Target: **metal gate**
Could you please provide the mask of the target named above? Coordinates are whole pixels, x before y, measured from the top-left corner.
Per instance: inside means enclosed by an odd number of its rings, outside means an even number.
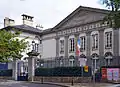
[[[28,72],[27,74],[25,63],[23,61],[19,61],[18,64],[18,72],[17,81],[28,81]]]

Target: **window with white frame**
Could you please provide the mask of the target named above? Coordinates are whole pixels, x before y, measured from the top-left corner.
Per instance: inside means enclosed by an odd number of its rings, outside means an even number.
[[[74,38],[70,38],[69,41],[69,52],[74,52],[75,50],[75,43]]]
[[[35,43],[35,51],[38,52],[39,46],[39,44],[37,43]]]
[[[34,43],[33,45],[32,43],[32,50],[36,51],[37,53],[39,49],[39,44],[38,43]]]
[[[107,49],[108,48],[112,48],[112,31],[108,32],[105,32],[105,48]]]
[[[81,45],[80,51],[85,51],[85,46],[86,42],[85,44],[86,40],[85,42],[85,36],[81,36],[83,37],[80,37]]]
[[[94,50],[98,49],[98,34],[93,34],[92,37],[92,50]]]
[[[64,52],[64,40],[60,40],[60,54],[63,54]]]

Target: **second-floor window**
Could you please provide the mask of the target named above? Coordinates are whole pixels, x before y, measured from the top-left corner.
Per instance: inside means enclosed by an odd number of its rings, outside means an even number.
[[[81,45],[80,51],[85,51],[85,46],[86,42],[85,44],[86,40],[85,42],[85,36],[81,36],[83,37],[80,37]]]
[[[75,43],[74,38],[70,38],[69,41],[69,52],[74,52],[75,50]]]
[[[64,53],[64,40],[60,40],[60,54]]]
[[[105,35],[105,48],[112,48],[112,31],[108,32],[106,32]]]
[[[38,43],[34,43],[34,45],[32,45],[32,50],[36,51],[37,53],[39,49],[39,44]]]
[[[94,50],[98,49],[98,34],[93,34],[92,37],[92,50]]]

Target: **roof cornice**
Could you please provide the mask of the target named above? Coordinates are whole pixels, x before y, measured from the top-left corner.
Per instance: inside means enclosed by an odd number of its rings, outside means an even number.
[[[53,27],[53,31],[54,30],[58,28],[72,17],[78,12],[81,10],[86,10],[100,13],[107,14],[110,12],[109,10],[96,8],[88,7],[80,6],[70,14],[59,23],[55,26]]]

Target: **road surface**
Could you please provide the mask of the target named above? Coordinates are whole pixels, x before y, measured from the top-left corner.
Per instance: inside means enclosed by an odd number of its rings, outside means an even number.
[[[45,84],[38,84],[25,82],[13,81],[9,81],[5,82],[0,82],[0,87],[62,87],[60,86],[53,85]]]

